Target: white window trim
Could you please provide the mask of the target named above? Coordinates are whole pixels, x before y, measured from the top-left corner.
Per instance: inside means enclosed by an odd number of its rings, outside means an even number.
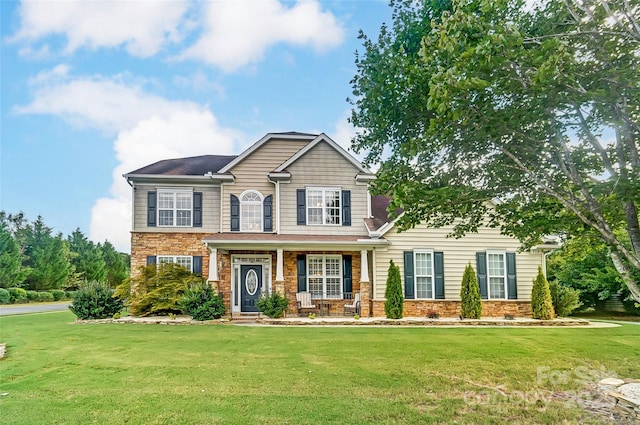
[[[193,227],[193,189],[160,188],[157,188],[157,202],[157,213],[156,211],[157,219],[157,227]],[[177,224],[177,210],[178,212],[177,206],[176,197],[178,193],[186,193],[190,194],[191,198],[191,204],[189,209],[190,213],[190,225],[181,225]],[[173,194],[173,224],[169,225],[161,224],[160,215],[161,208],[160,207],[160,193],[168,193]],[[167,210],[166,208],[161,210]]]
[[[264,212],[263,207],[264,197],[258,190],[250,189],[243,192],[239,197],[240,205],[239,217],[240,221],[240,232],[252,232],[259,233],[263,232],[264,220]],[[242,200],[248,193],[253,193],[257,194],[260,199],[260,228],[252,230],[253,229],[246,229],[242,226],[245,224],[243,218],[244,218],[243,211],[245,206],[248,204],[258,205],[256,201],[248,202]]]
[[[342,211],[342,191],[341,187],[319,187],[311,186],[306,188],[305,193],[305,207],[306,221],[307,225],[316,226],[341,226],[343,222]],[[318,191],[322,191],[322,197],[323,201],[322,210],[322,223],[310,223],[309,216],[309,210],[311,207],[308,201],[308,194],[309,190]],[[338,191],[339,193],[338,198],[340,206],[338,209],[338,213],[339,223],[327,223],[327,216],[326,195],[327,191]],[[314,206],[313,208],[318,208],[318,206]]]
[[[179,264],[177,260],[179,259],[177,258],[189,258],[190,266],[189,272],[193,273],[193,256],[175,255],[157,255],[156,261],[156,265],[158,266],[162,264],[161,258],[164,259],[168,258],[172,259],[166,263],[172,263]]]
[[[316,258],[322,258],[322,299],[343,299],[344,295],[343,291],[344,287],[343,264],[343,259],[342,255],[310,254],[306,256],[306,272],[307,270],[306,283],[307,291],[310,292],[310,279],[320,277],[318,276],[311,276],[309,272],[310,269],[309,264],[311,259]],[[340,281],[339,288],[339,295],[335,295],[330,297],[327,296],[327,285],[326,262],[327,258],[334,259],[338,259],[339,270],[338,275]]]
[[[413,249],[413,264],[414,268],[413,272],[414,278],[414,291],[415,299],[426,299],[430,300],[435,299],[435,274],[434,251],[431,249]],[[416,254],[421,253],[430,254],[431,264],[431,275],[419,276],[422,277],[431,277],[431,288],[432,296],[429,298],[422,298],[418,297],[418,283],[417,262]]]
[[[494,250],[486,250],[486,260],[487,282],[487,299],[492,300],[502,300],[507,299],[508,295],[507,288],[508,284],[507,277],[507,264],[506,251]],[[490,253],[492,255],[500,255],[503,257],[503,261],[504,267],[502,276],[498,275],[490,275],[489,258]],[[502,277],[504,284],[504,297],[493,297],[491,293],[491,277]]]

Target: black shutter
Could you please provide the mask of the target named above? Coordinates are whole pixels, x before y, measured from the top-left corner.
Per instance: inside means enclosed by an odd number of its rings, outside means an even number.
[[[406,299],[415,299],[414,284],[414,264],[413,251],[404,251],[404,291]]]
[[[203,192],[193,192],[193,227],[202,227],[202,221],[203,219],[202,210]]]
[[[444,286],[444,271],[443,252],[434,252],[434,269],[435,291],[435,299],[445,299]]]
[[[488,299],[487,277],[486,260],[486,252],[476,252],[476,263],[477,275],[480,293],[482,299]]]
[[[508,299],[517,299],[517,291],[516,268],[516,253],[506,253],[507,280],[507,287]]]
[[[301,254],[297,256],[297,274],[298,292],[307,292],[307,286],[306,263],[306,255]]]
[[[192,259],[192,272],[195,274],[202,274],[202,261],[203,257],[201,256],[193,256]]]
[[[237,196],[230,194],[231,218],[231,231],[240,231],[240,202]]]
[[[156,264],[156,256],[147,256],[146,259],[146,264],[149,265]]]
[[[342,193],[342,226],[351,226],[351,199],[349,190],[343,190]]]
[[[273,216],[272,199],[273,199],[272,195],[268,195],[270,196],[265,197],[263,201],[263,232],[273,232]]]
[[[297,218],[297,225],[306,225],[306,189],[297,189],[296,196]]]
[[[343,294],[352,293],[352,257],[349,255],[343,255],[342,259],[343,261]]]
[[[147,226],[151,227],[155,227],[157,225],[156,220],[157,215],[156,210],[156,196],[157,192],[153,191],[149,191],[147,194]]]

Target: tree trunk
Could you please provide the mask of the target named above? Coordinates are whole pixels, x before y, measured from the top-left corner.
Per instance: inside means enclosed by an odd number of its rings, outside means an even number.
[[[624,263],[616,252],[610,250],[609,253],[610,258],[611,258],[616,269],[621,276],[625,284],[629,289],[631,293],[631,297],[638,303],[640,303],[640,288],[633,278],[631,274],[631,270]]]

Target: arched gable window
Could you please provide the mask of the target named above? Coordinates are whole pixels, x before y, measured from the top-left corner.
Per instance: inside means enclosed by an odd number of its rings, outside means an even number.
[[[241,231],[250,232],[263,232],[263,197],[258,191],[252,190],[246,190],[240,197],[240,221]]]

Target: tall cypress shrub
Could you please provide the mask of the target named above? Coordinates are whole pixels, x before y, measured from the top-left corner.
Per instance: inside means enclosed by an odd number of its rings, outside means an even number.
[[[548,282],[543,273],[541,267],[539,267],[537,275],[533,282],[532,295],[531,293],[532,315],[533,319],[548,320],[553,319],[555,314],[554,311],[552,299]]]
[[[460,295],[461,299],[461,318],[480,319],[482,312],[482,305],[478,282],[477,279],[476,274],[470,262],[466,267],[462,278]]]
[[[399,319],[403,317],[403,305],[404,299],[402,291],[400,271],[398,266],[393,263],[393,260],[390,260],[390,265],[388,271],[388,275],[386,285],[385,298],[386,296],[385,309],[386,317],[392,319]]]

